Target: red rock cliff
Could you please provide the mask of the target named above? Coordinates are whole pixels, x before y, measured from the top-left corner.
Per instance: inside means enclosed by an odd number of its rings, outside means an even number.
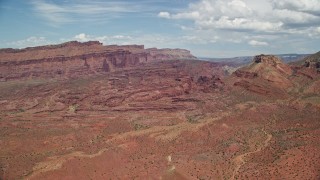
[[[35,47],[31,47],[23,49],[13,49],[9,48],[5,49],[0,49],[0,80],[3,81],[18,79],[40,77],[48,78],[49,77],[72,77],[89,74],[93,74],[112,71],[137,65],[141,63],[146,63],[161,60],[184,59],[196,59],[189,51],[181,49],[158,49],[154,48],[150,49],[145,49],[143,45],[127,45],[121,46],[115,45],[103,46],[99,41],[91,41],[82,43],[76,41],[72,41],[61,44]]]

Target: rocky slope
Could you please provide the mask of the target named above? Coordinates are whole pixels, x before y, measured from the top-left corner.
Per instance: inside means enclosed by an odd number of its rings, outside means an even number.
[[[265,96],[274,97],[288,97],[292,94],[303,94],[304,95],[319,94],[320,92],[318,89],[320,82],[320,74],[317,68],[316,54],[307,58],[301,63],[297,65],[292,65],[284,64],[281,59],[275,56],[271,55],[260,55],[254,57],[251,64],[247,66],[242,67],[235,71],[229,79],[228,82],[236,88],[244,89],[251,92]]]
[[[299,61],[292,63],[294,65],[304,65],[306,67],[314,68],[319,69],[320,67],[320,51],[314,54],[312,54],[306,57]]]
[[[280,59],[269,55],[255,56],[251,64],[236,71],[229,77],[225,77],[223,64],[193,60],[152,61],[121,67],[109,66],[109,72],[100,71],[76,76],[72,78],[38,78],[0,82],[0,179],[150,179],[278,179],[320,179],[320,172],[320,120],[320,101],[319,88],[314,84],[320,80],[317,73],[309,77],[298,72],[310,72],[310,68],[303,66],[289,66],[282,63]],[[48,55],[40,55],[50,60],[49,53],[63,52],[67,48],[68,57],[81,56],[81,52],[69,47],[60,48],[49,46],[43,53],[48,51]],[[104,46],[93,43],[91,51],[85,44],[76,47],[87,53]],[[127,50],[132,54],[149,51],[137,46],[126,46]],[[170,58],[177,53],[164,50]],[[120,61],[127,56],[129,61],[131,54],[117,57]],[[96,58],[93,54],[82,62]],[[146,55],[161,57],[158,53],[150,54]],[[33,49],[23,52],[27,56]],[[113,46],[112,53],[120,46]],[[34,56],[40,56],[37,52]]]
[[[320,52],[316,52],[318,53],[311,55],[307,57],[302,61],[305,68],[308,68],[313,70],[313,72],[320,73]]]
[[[290,81],[289,76],[291,76],[293,72],[291,68],[287,65],[282,62],[278,57],[270,55],[260,55],[253,58],[253,62],[249,65],[241,68],[237,70],[233,73],[233,79],[232,83],[236,86],[241,87],[246,89],[260,94],[282,96],[289,88],[293,87],[293,83]]]
[[[27,48],[23,49],[0,49],[0,80],[4,81],[16,79],[37,78],[70,77],[75,77],[81,75],[95,74],[99,73],[116,71],[120,68],[124,68],[143,63],[147,63],[161,60],[182,59],[196,59],[188,50],[178,49],[158,49],[154,48],[145,50],[143,45],[134,45],[116,46],[118,45],[103,46],[102,43],[95,41],[90,41],[84,43],[73,41],[62,44]]]

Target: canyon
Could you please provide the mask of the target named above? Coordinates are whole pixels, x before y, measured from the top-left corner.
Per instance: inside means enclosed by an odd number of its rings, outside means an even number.
[[[294,63],[286,64],[278,57],[271,55],[255,55],[249,64],[239,67],[235,64],[227,64],[235,68],[233,72],[228,71],[224,62],[201,61],[192,55],[190,51],[181,49],[146,49],[141,45],[131,45],[123,46],[111,45],[105,46],[98,42],[93,41],[82,43],[74,41],[61,44],[20,49],[0,49],[0,179],[320,179],[320,147],[319,143],[320,127],[320,89],[319,52]]]

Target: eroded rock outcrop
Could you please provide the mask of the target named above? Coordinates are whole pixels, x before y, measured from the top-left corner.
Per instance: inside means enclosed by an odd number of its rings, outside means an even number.
[[[307,57],[303,60],[304,62],[304,66],[308,68],[312,68],[317,70],[320,74],[320,51],[312,55]]]
[[[286,97],[295,94],[304,94],[309,96],[317,94],[320,94],[319,88],[320,76],[319,70],[320,68],[320,53],[317,53],[306,58],[302,61],[294,63],[290,65],[283,63],[278,57],[271,55],[259,55],[254,57],[252,63],[235,71],[230,79],[231,79],[230,84],[234,87],[238,87],[254,93],[266,96],[282,97]]]
[[[113,71],[117,71],[119,69],[131,67],[143,63],[147,63],[161,60],[184,59],[196,59],[189,51],[181,49],[158,49],[154,48],[145,50],[143,45],[127,45],[121,46],[115,45],[103,46],[99,41],[91,41],[82,43],[76,41],[72,41],[57,45],[51,45],[27,48],[23,49],[0,49],[0,80],[3,81],[18,79],[32,78],[75,77],[81,75],[94,74]]]
[[[291,76],[293,72],[291,68],[287,65],[282,62],[278,57],[270,55],[258,55],[253,58],[253,62],[249,65],[245,67],[239,69],[233,73],[233,76],[236,77],[234,82],[234,86],[245,88],[246,90],[254,92],[260,94],[267,94],[271,95],[275,90],[277,93],[285,91],[293,86],[293,84],[288,77]]]
[[[150,48],[146,50],[149,56],[148,59],[152,61],[157,60],[168,60],[185,59],[196,59],[192,54],[191,56],[191,52],[187,50],[183,49],[167,49],[169,48],[164,49]]]

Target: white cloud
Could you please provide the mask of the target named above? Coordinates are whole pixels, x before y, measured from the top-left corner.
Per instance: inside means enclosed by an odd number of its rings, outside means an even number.
[[[172,19],[185,19],[196,20],[200,18],[200,13],[196,11],[192,12],[182,13],[180,13],[173,15],[172,14]]]
[[[296,31],[303,31],[311,26],[315,26],[320,25],[320,0],[260,0],[258,4],[255,0],[201,0],[194,3],[190,3],[188,8],[177,13],[163,12],[159,13],[158,17],[174,19],[190,20],[193,21],[195,26],[200,29],[210,29],[214,30],[221,29],[228,29],[238,31],[257,31],[271,33],[285,32],[293,29]]]
[[[115,35],[110,38],[114,39],[123,40],[129,40],[133,38],[131,36],[121,35]]]
[[[319,16],[320,14],[320,1],[318,0],[272,0],[272,4],[275,9],[279,9],[283,10],[283,9],[301,12],[305,12]]]
[[[318,23],[316,22],[320,20],[320,18],[311,14],[310,14],[303,12],[299,12],[293,11],[286,9],[282,10],[276,10],[274,11],[274,15],[276,15],[279,19],[287,24],[302,24]]]
[[[244,1],[238,0],[228,0],[224,1],[220,0],[202,0],[196,3],[190,4],[188,9],[184,11],[175,14],[171,14],[167,12],[166,18],[177,19],[182,19],[193,20],[197,26],[201,29],[216,29],[214,28],[223,29],[237,29],[244,30],[242,29],[253,30],[267,30],[265,31],[277,30],[282,23],[276,22],[260,21],[254,18],[249,17],[254,17],[255,13]],[[163,17],[164,15],[162,12],[162,16],[158,17]]]
[[[116,35],[106,36],[108,35],[100,36],[90,35],[83,33],[81,33],[76,35],[71,39],[65,40],[63,41],[67,41],[74,40],[82,42],[89,41],[99,41],[103,43],[104,44],[116,44],[120,45],[129,44],[134,44],[134,38],[128,35],[124,35],[118,34],[120,35]]]
[[[248,42],[249,45],[254,46],[265,46],[270,45],[266,42],[259,41],[253,40],[252,40]]]
[[[201,51],[201,47],[212,47],[212,51],[202,51],[205,53],[210,54],[216,57],[216,53],[222,56],[230,56],[224,52],[229,51],[231,55],[235,53],[245,55],[258,53],[259,48],[254,47],[263,47],[263,53],[288,53],[286,52],[304,53],[315,50],[319,47],[320,31],[320,0],[226,0],[199,0],[189,4],[188,8],[170,11],[170,9],[165,9],[161,12],[168,12],[166,18],[179,23],[178,27],[184,32],[184,39],[183,43],[188,44],[197,50],[197,55]],[[223,50],[224,53],[217,52],[226,47],[231,50]],[[198,45],[200,46],[192,46],[192,43]],[[157,17],[164,18],[162,15]]]
[[[242,18],[236,18],[232,19],[228,17],[224,16],[223,15],[220,19],[214,22],[208,22],[210,23],[205,22],[203,22],[208,24],[202,24],[203,26],[208,25],[209,28],[231,29],[236,30],[247,30],[256,31],[273,32],[278,30],[281,28],[282,24],[281,22],[274,23],[270,22],[265,22],[252,19]]]
[[[53,1],[41,0],[34,0],[30,2],[33,6],[36,14],[46,19],[50,25],[54,26],[58,26],[65,23],[89,21],[91,22],[96,21],[104,21],[109,18],[117,17],[117,14],[126,13],[132,13],[142,11],[141,7],[131,2],[123,2],[111,1],[107,2],[99,1],[66,1],[55,3]]]
[[[158,17],[170,19],[171,17],[170,18],[170,13],[168,12],[160,12],[158,15]]]
[[[48,20],[48,21],[54,23],[51,25],[55,25],[61,23],[66,23],[72,21],[63,14],[66,12],[66,9],[57,5],[53,4],[47,3],[44,1],[38,0],[40,1],[32,1],[33,4],[36,12],[41,16]]]
[[[185,47],[184,45],[199,45],[199,44],[203,45],[215,43],[219,40],[219,36],[211,36],[209,39],[206,35],[200,36],[202,35],[194,36],[196,35],[188,36],[189,35],[183,36],[176,36],[157,34],[146,34],[126,35],[122,34],[114,35],[97,36],[93,35],[89,35],[84,33],[76,34],[72,39],[64,39],[64,41],[68,41],[75,40],[83,42],[84,41],[99,41],[106,45],[117,44],[117,45],[140,44],[144,45],[147,47],[170,48],[181,48]]]
[[[246,3],[242,2],[244,1],[238,0],[232,0],[234,1],[228,2],[229,7],[230,6],[232,7],[239,8],[237,7],[246,8],[247,7]]]
[[[71,39],[69,40],[74,40],[82,42],[93,40],[91,41],[99,41],[105,44],[117,44],[121,45],[126,44],[134,43],[134,39],[130,36],[126,35],[122,35],[102,36],[98,36],[90,35],[83,33],[81,33],[76,35]]]
[[[16,41],[9,42],[5,43],[8,45],[6,46],[18,48],[31,47],[37,46],[50,44],[52,42],[48,40],[44,37],[38,37],[32,36],[30,37],[29,37],[25,39]]]
[[[89,37],[87,37],[89,36],[84,33],[82,33],[77,35],[73,38],[76,40],[83,42],[83,41],[87,41],[91,38]]]

